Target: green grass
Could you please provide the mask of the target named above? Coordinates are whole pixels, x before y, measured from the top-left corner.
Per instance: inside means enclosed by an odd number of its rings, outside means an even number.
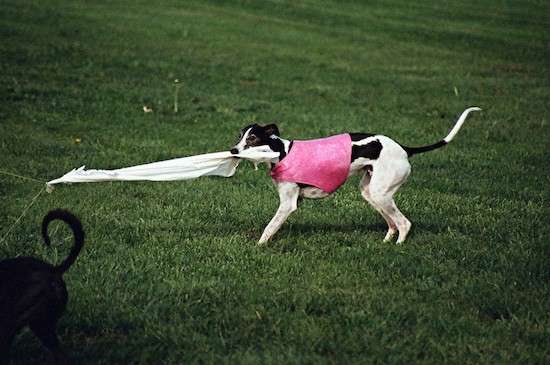
[[[85,249],[65,277],[70,294],[69,306],[58,327],[63,345],[77,362],[86,364],[297,363],[410,363],[541,364],[550,362],[549,279],[549,152],[550,66],[549,3],[541,1],[423,1],[382,1],[368,4],[358,1],[99,1],[93,2],[4,0],[0,5],[0,220],[0,258],[31,254],[58,263],[66,254],[71,239],[61,225],[54,234],[62,243],[47,251],[39,238],[40,219],[51,208],[66,207],[81,217],[87,236]],[[447,133],[463,109],[476,104],[484,112],[473,114],[448,148],[413,158],[413,175],[397,197],[397,204],[413,223],[413,231],[404,245],[382,244],[386,223],[359,197],[357,176],[324,201],[308,202],[290,217],[272,242],[260,248],[255,243],[277,207],[277,196],[264,166],[257,171],[244,162],[232,179],[204,178],[192,181],[157,183],[143,182],[60,185],[52,195],[42,194],[16,225],[17,219],[44,185],[4,174],[8,172],[47,182],[76,167],[113,168],[228,149],[245,123],[275,122],[286,138],[305,139],[350,131],[384,133],[409,146],[435,143]],[[22,332],[13,347],[13,364],[43,364],[51,358],[30,332]],[[178,113],[173,112],[174,79],[180,79]],[[143,105],[152,106],[154,113],[143,114]]]

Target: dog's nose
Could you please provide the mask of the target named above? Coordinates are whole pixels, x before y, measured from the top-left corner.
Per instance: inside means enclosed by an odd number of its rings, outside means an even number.
[[[237,148],[232,148],[230,151],[231,154],[238,154],[239,152]]]

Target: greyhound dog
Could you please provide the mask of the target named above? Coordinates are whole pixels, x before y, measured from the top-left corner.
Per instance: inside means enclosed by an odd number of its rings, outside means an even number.
[[[270,174],[274,181],[280,198],[280,204],[278,210],[265,229],[258,243],[262,244],[271,239],[291,213],[296,210],[302,199],[321,199],[327,197],[350,177],[363,170],[364,175],[360,183],[361,195],[383,216],[389,227],[383,242],[389,242],[398,231],[397,243],[403,243],[411,228],[411,222],[399,211],[392,197],[406,181],[412,170],[408,160],[411,156],[440,148],[449,143],[457,134],[470,112],[482,110],[476,107],[472,107],[465,110],[447,136],[435,144],[422,147],[406,147],[383,135],[360,133],[348,133],[321,139],[302,141],[292,141],[281,138],[276,124],[270,124],[263,127],[257,124],[248,125],[241,131],[237,144],[230,150],[232,154],[237,154],[250,147],[267,146],[274,152],[279,152],[279,157],[271,160]]]
[[[72,362],[65,354],[61,347],[55,331],[56,323],[65,310],[68,298],[66,287],[61,275],[72,265],[82,248],[84,240],[84,234],[81,223],[73,214],[66,210],[58,209],[49,212],[44,218],[42,224],[42,235],[46,245],[50,246],[50,239],[47,233],[49,223],[54,220],[62,220],[70,226],[74,236],[74,243],[66,260],[56,267],[39,259],[28,257],[21,257],[0,261],[0,364],[8,364],[10,347],[17,334],[26,325],[52,353],[59,364],[71,364]]]

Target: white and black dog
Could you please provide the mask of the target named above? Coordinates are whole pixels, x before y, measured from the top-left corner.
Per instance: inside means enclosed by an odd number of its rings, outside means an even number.
[[[246,126],[241,132],[237,144],[231,149],[231,153],[237,154],[250,147],[267,146],[272,150],[280,153],[279,157],[272,160],[270,172],[280,197],[280,205],[275,215],[266,227],[258,243],[262,244],[268,241],[278,230],[291,213],[296,210],[299,202],[303,199],[320,199],[328,196],[349,177],[363,170],[364,175],[360,183],[361,194],[385,219],[389,227],[383,242],[389,242],[395,233],[399,233],[397,243],[404,243],[412,223],[400,212],[395,203],[393,197],[396,192],[406,181],[412,170],[408,160],[413,155],[437,149],[444,146],[454,138],[470,112],[482,110],[476,107],[472,107],[465,110],[447,136],[442,140],[434,144],[422,147],[406,147],[383,135],[360,133],[352,133],[311,141],[291,141],[280,138],[277,126],[272,124],[263,127],[256,124]],[[334,176],[336,181],[330,181]]]

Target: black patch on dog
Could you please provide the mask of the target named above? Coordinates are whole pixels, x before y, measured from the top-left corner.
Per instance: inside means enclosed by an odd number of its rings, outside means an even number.
[[[359,158],[377,159],[380,155],[382,149],[382,145],[377,139],[365,145],[359,145],[361,146],[353,145],[352,147],[352,151],[351,162]]]
[[[287,152],[285,151],[285,147],[284,144],[281,140],[277,139],[271,139],[271,142],[268,144],[271,149],[276,152],[279,152],[279,161],[281,161],[285,156],[286,158]],[[293,143],[291,140],[289,147],[289,152],[292,147]],[[271,168],[273,168],[276,164],[274,163],[270,164]]]
[[[266,144],[274,151],[280,153],[279,160],[282,160],[286,155],[284,144],[280,139],[275,139],[269,138]],[[292,145],[291,143],[289,151]]]
[[[374,134],[362,133],[350,133],[350,135],[352,142],[356,142],[367,138],[375,136]]]

